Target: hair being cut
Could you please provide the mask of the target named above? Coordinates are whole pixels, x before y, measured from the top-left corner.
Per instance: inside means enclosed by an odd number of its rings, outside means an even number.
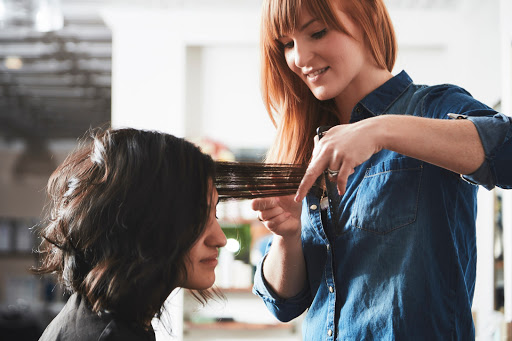
[[[333,99],[322,102],[315,98],[305,83],[289,69],[285,61],[283,47],[278,38],[296,29],[302,11],[308,11],[313,17],[323,21],[327,27],[348,34],[343,24],[336,15],[336,9],[341,9],[351,17],[362,29],[366,43],[379,67],[392,71],[396,57],[397,46],[393,26],[383,0],[264,0],[262,8],[261,30],[260,35],[262,97],[268,113],[277,130],[276,140],[268,154],[269,162],[307,164],[310,160],[314,144],[313,139],[317,126],[339,124]]]
[[[306,166],[298,164],[275,164],[251,162],[216,162],[216,180],[215,182],[219,197],[219,201],[225,201],[231,199],[252,199],[256,198],[288,195],[295,194],[304,175]]]

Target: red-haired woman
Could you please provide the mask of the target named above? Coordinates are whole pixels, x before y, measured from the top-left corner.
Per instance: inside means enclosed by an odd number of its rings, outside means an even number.
[[[415,84],[405,71],[392,75],[397,48],[393,27],[383,0],[264,0],[261,30],[262,90],[267,109],[277,128],[277,139],[269,153],[269,161],[310,164],[296,196],[253,200],[253,207],[269,230],[274,233],[273,242],[256,272],[254,292],[262,297],[269,309],[282,321],[288,321],[308,310],[303,325],[303,340],[470,340],[475,338],[471,309],[475,281],[476,255],[475,224],[477,183],[489,189],[498,186],[509,188],[512,184],[511,160],[512,146],[511,120],[476,100],[465,90],[453,85],[428,86]],[[315,131],[320,126],[333,126],[329,130]]]

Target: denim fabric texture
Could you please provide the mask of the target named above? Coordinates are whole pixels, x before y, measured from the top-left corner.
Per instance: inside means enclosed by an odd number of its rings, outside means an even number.
[[[495,186],[509,188],[512,183],[512,131],[510,118],[493,110],[475,99],[465,90],[453,85],[424,86],[414,84],[406,72],[402,71],[359,102],[352,111],[351,122],[386,114],[418,116],[439,119],[452,119],[446,114],[453,113],[462,115],[474,123],[480,135],[487,159],[475,173],[463,176],[433,165],[387,150],[381,151],[356,168],[348,180],[346,193],[341,197],[337,194],[334,183],[328,183],[329,202],[326,223],[322,222],[318,195],[311,191],[303,201],[302,212],[302,244],[307,268],[308,280],[302,292],[290,299],[280,299],[267,284],[262,275],[262,260],[256,271],[253,292],[262,298],[270,311],[281,321],[290,321],[307,310],[302,326],[303,340],[475,340],[475,333],[471,311],[475,282],[477,252],[475,230],[477,184],[489,189]]]

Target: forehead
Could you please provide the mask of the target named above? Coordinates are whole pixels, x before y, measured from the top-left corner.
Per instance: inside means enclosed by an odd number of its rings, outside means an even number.
[[[210,206],[211,205],[217,205],[219,199],[218,198],[218,192],[215,186],[214,185],[212,180],[210,180],[209,183],[209,194],[208,198]]]
[[[283,31],[280,37],[279,35],[279,39],[296,33],[302,33],[308,29],[308,28],[315,27],[319,24],[325,25],[325,24],[322,20],[315,18],[308,13],[304,13],[300,18],[295,27],[295,28],[290,31],[284,32]]]

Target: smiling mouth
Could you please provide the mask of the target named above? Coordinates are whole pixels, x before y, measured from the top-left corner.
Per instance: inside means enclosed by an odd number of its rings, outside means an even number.
[[[329,69],[329,67],[325,67],[325,68],[320,69],[314,72],[312,72],[306,75],[309,78],[314,78],[325,72]]]

